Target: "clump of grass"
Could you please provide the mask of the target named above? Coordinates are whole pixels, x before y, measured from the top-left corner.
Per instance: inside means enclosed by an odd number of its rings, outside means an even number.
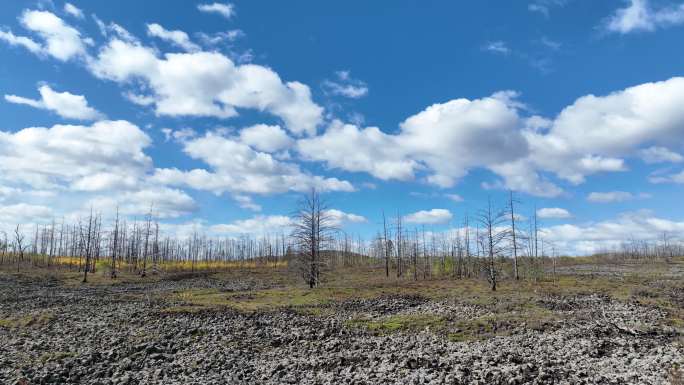
[[[651,299],[658,298],[662,295],[661,294],[654,290],[646,288],[639,287],[632,290],[632,294],[634,297],[638,297]]]
[[[192,314],[200,312],[207,309],[203,306],[185,305],[180,305],[176,306],[167,307],[161,310],[160,309],[160,313],[165,314]]]
[[[55,318],[53,314],[48,312],[40,312],[42,313],[28,315],[17,317],[12,317],[4,318],[0,319],[0,326],[9,329],[16,329],[32,327],[37,327],[45,325],[52,321]]]
[[[418,315],[396,315],[382,319],[356,319],[347,321],[347,326],[352,327],[361,328],[382,334],[390,333],[399,331],[432,329],[436,331],[444,329],[446,322],[445,318],[441,316],[430,314],[422,314]]]
[[[42,354],[39,359],[43,364],[48,362],[55,361],[59,361],[64,359],[67,358],[76,356],[76,352],[63,352],[59,351],[57,352],[47,352]]]
[[[497,317],[488,316],[479,318],[461,321],[457,322],[451,333],[447,333],[447,337],[451,342],[472,341],[485,339],[500,335],[506,334],[503,328],[499,328]]]
[[[481,340],[503,335],[507,335],[517,328],[523,327],[534,330],[543,331],[551,327],[558,319],[558,315],[531,302],[526,302],[513,305],[509,305],[506,311],[496,312],[494,314],[472,319],[456,321],[446,336],[450,341],[455,342]]]
[[[684,373],[679,366],[680,365],[675,365],[674,367],[670,369],[669,374],[669,380],[670,384],[675,385],[684,385]]]
[[[666,322],[667,324],[674,327],[679,328],[684,328],[684,320],[680,318],[676,317],[671,317],[666,320]]]
[[[236,292],[222,292],[216,289],[193,289],[185,290],[175,293],[176,299],[184,303],[184,306],[196,306],[206,308],[214,308],[227,307],[246,312],[292,307],[298,308],[315,307],[351,298],[356,298],[368,296],[378,296],[379,292],[372,290],[361,292],[354,288],[347,288],[325,287],[311,289],[287,287],[283,288]]]

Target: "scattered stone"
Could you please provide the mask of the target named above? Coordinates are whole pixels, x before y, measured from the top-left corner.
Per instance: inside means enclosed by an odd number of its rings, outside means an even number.
[[[459,303],[458,299],[435,301],[423,297],[391,295],[370,299],[359,299],[322,305],[326,311],[316,316],[290,309],[243,313],[228,309],[169,313],[161,310],[178,304],[169,296],[156,295],[154,300],[132,294],[151,293],[172,293],[189,287],[210,288],[236,292],[263,287],[262,283],[251,281],[228,283],[195,276],[144,285],[121,284],[108,287],[57,287],[55,282],[29,282],[16,280],[0,275],[0,319],[19,319],[49,314],[53,322],[37,322],[20,329],[0,328],[0,383],[23,385],[43,383],[84,384],[290,384],[590,384],[636,384],[665,382],[672,368],[684,364],[684,347],[677,341],[681,337],[676,329],[661,326],[668,315],[660,309],[630,302],[622,302],[600,295],[543,298],[537,305],[559,316],[557,321],[541,325],[495,323],[488,338],[454,342],[436,330],[400,331],[393,333],[377,333],[347,324],[350,319],[368,319],[379,321],[399,316],[438,315],[452,322],[483,317],[493,312],[486,307]],[[463,333],[463,329],[455,326],[448,332]]]

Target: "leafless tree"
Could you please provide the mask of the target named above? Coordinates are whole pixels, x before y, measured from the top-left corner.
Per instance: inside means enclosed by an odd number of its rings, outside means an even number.
[[[463,256],[464,252],[463,247],[463,243],[461,233],[461,229],[457,229],[455,233],[455,243],[452,239],[451,252],[452,263],[453,273],[453,277],[461,279],[464,275],[464,265]]]
[[[469,217],[468,213],[466,213],[464,219],[465,238],[464,241],[464,249],[466,256],[466,276],[470,279],[471,272],[475,270],[471,266],[470,234],[470,230]]]
[[[508,211],[510,215],[511,229],[511,246],[513,253],[513,260],[514,274],[515,280],[519,280],[518,254],[518,245],[516,237],[517,236],[516,229],[516,225],[515,204],[518,203],[514,198],[512,190],[509,190],[509,194]]]
[[[398,212],[397,217],[396,247],[397,255],[397,278],[402,277],[403,273],[402,253],[403,249],[403,240],[402,217]]]
[[[1,251],[0,258],[0,265],[4,264],[7,256],[7,251],[8,243],[7,234],[4,230],[0,230],[0,232],[3,236],[3,238],[0,242],[0,253]]]
[[[87,233],[83,235],[83,229],[81,229],[82,238],[85,245],[85,257],[84,274],[83,283],[87,283],[87,275],[90,269],[91,261],[91,254],[94,247],[93,243],[93,231],[96,224],[97,219],[93,219],[93,213],[91,208],[88,222]]]
[[[24,240],[24,236],[20,229],[20,225],[18,223],[14,231],[15,235],[15,254],[19,253],[18,254],[19,258],[17,260],[17,270],[19,270],[19,262],[24,260],[24,251],[26,247],[29,247],[23,244]]]
[[[333,218],[328,214],[327,207],[316,190],[312,189],[309,194],[305,195],[300,201],[298,209],[293,215],[293,226],[292,237],[299,247],[300,255],[300,267],[302,275],[310,288],[316,287],[320,282],[320,274],[323,262],[321,252],[323,245],[328,242],[336,229],[333,224]]]
[[[111,279],[115,279],[117,277],[116,264],[117,254],[118,250],[119,236],[119,209],[117,205],[116,211],[116,215],[114,227],[112,236],[113,238],[112,243],[111,258],[111,270],[110,275]]]
[[[487,278],[490,283],[492,291],[495,291],[497,286],[497,272],[495,260],[495,256],[501,254],[502,249],[504,242],[508,235],[506,230],[502,229],[506,219],[505,211],[500,211],[494,212],[492,208],[491,199],[488,199],[487,207],[479,212],[478,217],[479,225],[483,228],[484,232],[483,236],[480,242],[488,259]]]
[[[389,243],[387,226],[386,221],[384,210],[382,212],[383,222],[384,238],[383,242],[383,246],[385,261],[385,273],[387,278],[389,278],[390,256],[390,250]]]
[[[147,264],[149,249],[149,242],[151,234],[152,211],[153,207],[150,205],[150,209],[146,217],[145,226],[144,242],[143,253],[143,265],[141,273],[141,277],[145,277],[147,273]]]
[[[413,246],[412,248],[413,272],[414,281],[418,281],[418,261],[417,263],[418,255],[418,231],[417,228],[414,232]]]

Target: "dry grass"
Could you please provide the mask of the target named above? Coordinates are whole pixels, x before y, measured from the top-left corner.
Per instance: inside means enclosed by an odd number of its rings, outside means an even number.
[[[669,379],[668,379],[671,385],[684,385],[684,372],[677,366],[676,366],[669,370]]]
[[[37,313],[19,317],[12,317],[4,318],[0,319],[0,327],[11,329],[20,329],[32,327],[39,327],[47,324],[53,321],[55,317],[52,313],[48,312],[40,312]]]
[[[358,327],[381,334],[410,330],[423,330],[442,331],[447,325],[447,320],[441,316],[430,314],[413,314],[409,315],[396,315],[381,319],[354,319],[346,322],[349,327]]]
[[[481,279],[454,279],[447,277],[414,281],[411,276],[399,278],[395,276],[385,277],[381,268],[349,268],[326,274],[320,288],[308,289],[298,277],[284,266],[273,267],[256,264],[242,266],[234,265],[221,271],[162,273],[144,277],[122,270],[115,281],[109,278],[107,269],[100,269],[96,274],[89,274],[89,286],[187,279],[203,275],[215,280],[229,282],[248,280],[266,283],[267,289],[227,292],[211,289],[189,289],[168,294],[180,305],[167,308],[166,312],[192,312],[227,307],[242,311],[249,312],[287,307],[313,315],[324,315],[329,303],[357,298],[373,298],[390,295],[417,295],[436,300],[449,299],[465,304],[485,307],[498,316],[474,320],[469,324],[447,325],[460,332],[450,332],[456,340],[496,334],[506,329],[506,323],[526,322],[532,327],[545,325],[554,321],[550,314],[537,306],[539,300],[549,296],[564,296],[600,294],[622,301],[636,302],[646,306],[653,306],[665,310],[668,314],[663,324],[684,330],[684,302],[680,299],[684,290],[684,283],[681,278],[675,279],[666,275],[666,268],[682,267],[684,260],[678,259],[671,264],[633,265],[623,275],[547,275],[545,280],[502,280],[493,293],[486,281]],[[81,286],[82,273],[49,269],[33,269],[20,273],[7,273],[27,279],[53,279],[69,286]],[[421,327],[423,319],[389,319],[380,325],[358,320],[371,329],[386,330]],[[0,325],[29,324],[29,320],[0,320]],[[587,263],[586,259],[576,259],[577,264]]]
[[[184,305],[172,308],[167,311],[195,311],[225,307],[247,312],[269,310],[288,307],[313,316],[322,316],[332,310],[326,305],[334,302],[360,298],[374,298],[390,295],[417,295],[436,300],[454,300],[463,304],[484,307],[491,315],[469,320],[451,320],[447,317],[434,314],[408,315],[396,315],[378,318],[361,318],[350,320],[347,326],[362,328],[371,332],[383,334],[409,330],[423,330],[427,328],[454,341],[478,340],[506,334],[523,323],[530,329],[543,330],[555,327],[563,316],[539,306],[539,300],[551,296],[565,296],[601,294],[620,301],[635,302],[664,309],[669,314],[662,323],[684,331],[684,309],[672,301],[669,293],[672,288],[683,286],[682,281],[655,279],[650,270],[644,274],[629,274],[623,277],[611,276],[558,276],[556,280],[535,281],[502,281],[493,293],[486,281],[475,279],[442,279],[413,281],[405,278],[385,277],[379,269],[365,268],[345,270],[334,276],[328,276],[324,286],[308,290],[298,279],[284,279],[285,272],[261,272],[263,279],[277,279],[282,286],[269,289],[238,292],[221,292],[217,290],[186,290],[174,294]]]

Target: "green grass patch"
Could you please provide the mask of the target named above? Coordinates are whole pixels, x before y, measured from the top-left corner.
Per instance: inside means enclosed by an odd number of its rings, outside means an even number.
[[[541,331],[554,327],[554,324],[559,320],[559,316],[553,312],[539,306],[532,302],[525,302],[516,304],[509,304],[503,307],[493,314],[473,319],[455,321],[446,337],[453,342],[481,340],[503,335],[508,335],[512,331],[522,326],[526,328]]]
[[[75,352],[64,352],[59,351],[55,352],[47,352],[42,354],[39,358],[40,362],[44,364],[48,362],[55,361],[60,361],[66,358],[73,357],[77,356]]]
[[[284,288],[237,292],[224,292],[214,289],[190,289],[175,293],[176,299],[182,301],[184,305],[179,308],[191,306],[206,308],[229,307],[242,311],[248,311],[269,310],[286,307],[294,307],[299,308],[314,307],[345,299],[362,297],[366,295],[380,295],[373,290],[364,293],[354,288],[346,288],[324,287],[311,289],[291,287]]]
[[[27,315],[19,317],[12,317],[4,318],[0,319],[0,327],[11,329],[18,329],[32,327],[39,327],[45,325],[49,323],[55,318],[53,314],[48,312],[42,312],[42,313]]]
[[[438,331],[444,329],[446,325],[446,319],[440,316],[429,314],[421,314],[417,315],[398,315],[392,316],[382,319],[356,319],[347,321],[347,326],[357,328],[361,328],[382,334],[410,330],[420,330],[429,329],[434,331]]]

